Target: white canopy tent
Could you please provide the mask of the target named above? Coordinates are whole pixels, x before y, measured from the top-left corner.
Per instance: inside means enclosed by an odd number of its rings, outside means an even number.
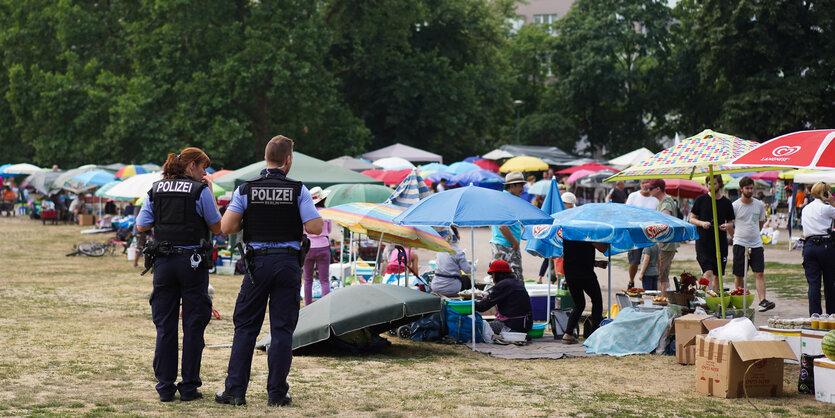
[[[628,167],[639,163],[644,161],[655,154],[646,148],[642,147],[620,156],[612,159],[608,161],[609,164],[621,167]]]

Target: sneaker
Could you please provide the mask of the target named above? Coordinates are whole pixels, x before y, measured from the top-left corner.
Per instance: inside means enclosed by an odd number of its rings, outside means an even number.
[[[162,402],[171,402],[175,399],[175,395],[173,392],[172,394],[168,394],[164,395],[160,394],[159,396],[159,400]]]
[[[245,397],[237,397],[233,395],[229,394],[225,392],[218,392],[215,397],[215,402],[222,404],[227,404],[236,406],[241,405],[245,405],[246,403]]]
[[[776,304],[773,302],[766,300],[768,299],[763,299],[759,304],[760,309],[759,310],[760,312],[764,312],[769,310],[775,308]]]

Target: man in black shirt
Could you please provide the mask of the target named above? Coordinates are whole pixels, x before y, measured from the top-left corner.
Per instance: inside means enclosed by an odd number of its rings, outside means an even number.
[[[594,271],[594,267],[604,268],[608,265],[607,261],[595,261],[595,249],[603,253],[608,250],[609,244],[592,242],[563,240],[563,246],[564,270],[566,283],[575,305],[569,318],[566,327],[567,332],[563,336],[563,344],[574,344],[578,342],[577,338],[571,333],[577,326],[582,313],[585,308],[585,295],[587,294],[592,301],[591,316],[591,329],[584,329],[584,334],[589,335],[597,328],[602,320],[602,296],[600,286]]]
[[[713,215],[710,194],[705,194],[696,198],[691,211],[689,222],[699,227],[699,237],[696,241],[696,248],[697,260],[706,278],[712,283],[712,287],[715,291],[719,291],[719,283],[714,278],[718,267],[716,257],[716,251],[713,224]],[[728,240],[726,231],[733,228],[734,212],[731,201],[721,194],[723,183],[721,175],[714,175],[714,185],[719,231],[719,246],[721,257],[721,270],[724,275],[727,260],[728,250]],[[709,176],[706,182],[709,188]]]
[[[612,191],[611,191],[607,200],[613,203],[625,203],[627,198],[627,194],[624,190],[625,186],[625,181],[618,181]]]

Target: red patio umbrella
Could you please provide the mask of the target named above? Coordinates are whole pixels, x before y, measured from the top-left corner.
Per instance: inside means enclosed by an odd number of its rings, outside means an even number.
[[[223,169],[225,170],[219,170],[213,173],[206,176],[207,180],[213,180],[224,175],[232,172],[232,170],[227,170]]]
[[[592,162],[577,166],[564,169],[556,172],[558,174],[572,174],[580,170],[587,170],[595,172],[603,171],[604,170],[608,170],[616,172],[621,171],[617,169],[603,164]]]
[[[488,170],[494,172],[498,172],[500,167],[498,163],[494,161],[485,159],[480,159],[473,162],[473,164],[477,165],[483,169]]]
[[[376,179],[381,180],[387,185],[398,184],[404,180],[410,173],[412,169],[392,170],[379,170],[376,169],[372,170],[367,170],[360,172],[363,174],[372,177]]]
[[[708,192],[708,189],[704,186],[696,181],[683,179],[665,179],[665,193],[678,198],[694,198],[699,196]]]
[[[779,177],[780,171],[765,171],[761,172],[758,172],[750,176],[752,179],[759,180],[769,181],[769,182],[777,180]]]
[[[795,132],[783,135],[770,140],[743,154],[731,161],[729,165],[745,165],[775,167],[788,167],[822,169],[835,169],[835,129],[826,129],[824,130],[812,130]]]

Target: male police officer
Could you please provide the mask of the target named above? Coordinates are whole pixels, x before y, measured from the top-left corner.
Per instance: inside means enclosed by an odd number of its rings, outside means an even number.
[[[261,328],[269,299],[271,342],[268,354],[269,373],[267,386],[269,407],[290,405],[287,380],[292,359],[292,336],[298,320],[300,297],[303,227],[313,234],[321,234],[323,222],[314,205],[309,191],[302,183],[286,177],[292,165],[293,143],[291,139],[279,135],[270,140],[265,149],[266,168],[260,175],[237,188],[221,222],[221,230],[229,235],[243,229],[243,239],[247,246],[246,263],[248,267],[237,300],[233,319],[235,331],[224,391],[215,396],[216,403],[243,405],[248,384],[255,341]]]

